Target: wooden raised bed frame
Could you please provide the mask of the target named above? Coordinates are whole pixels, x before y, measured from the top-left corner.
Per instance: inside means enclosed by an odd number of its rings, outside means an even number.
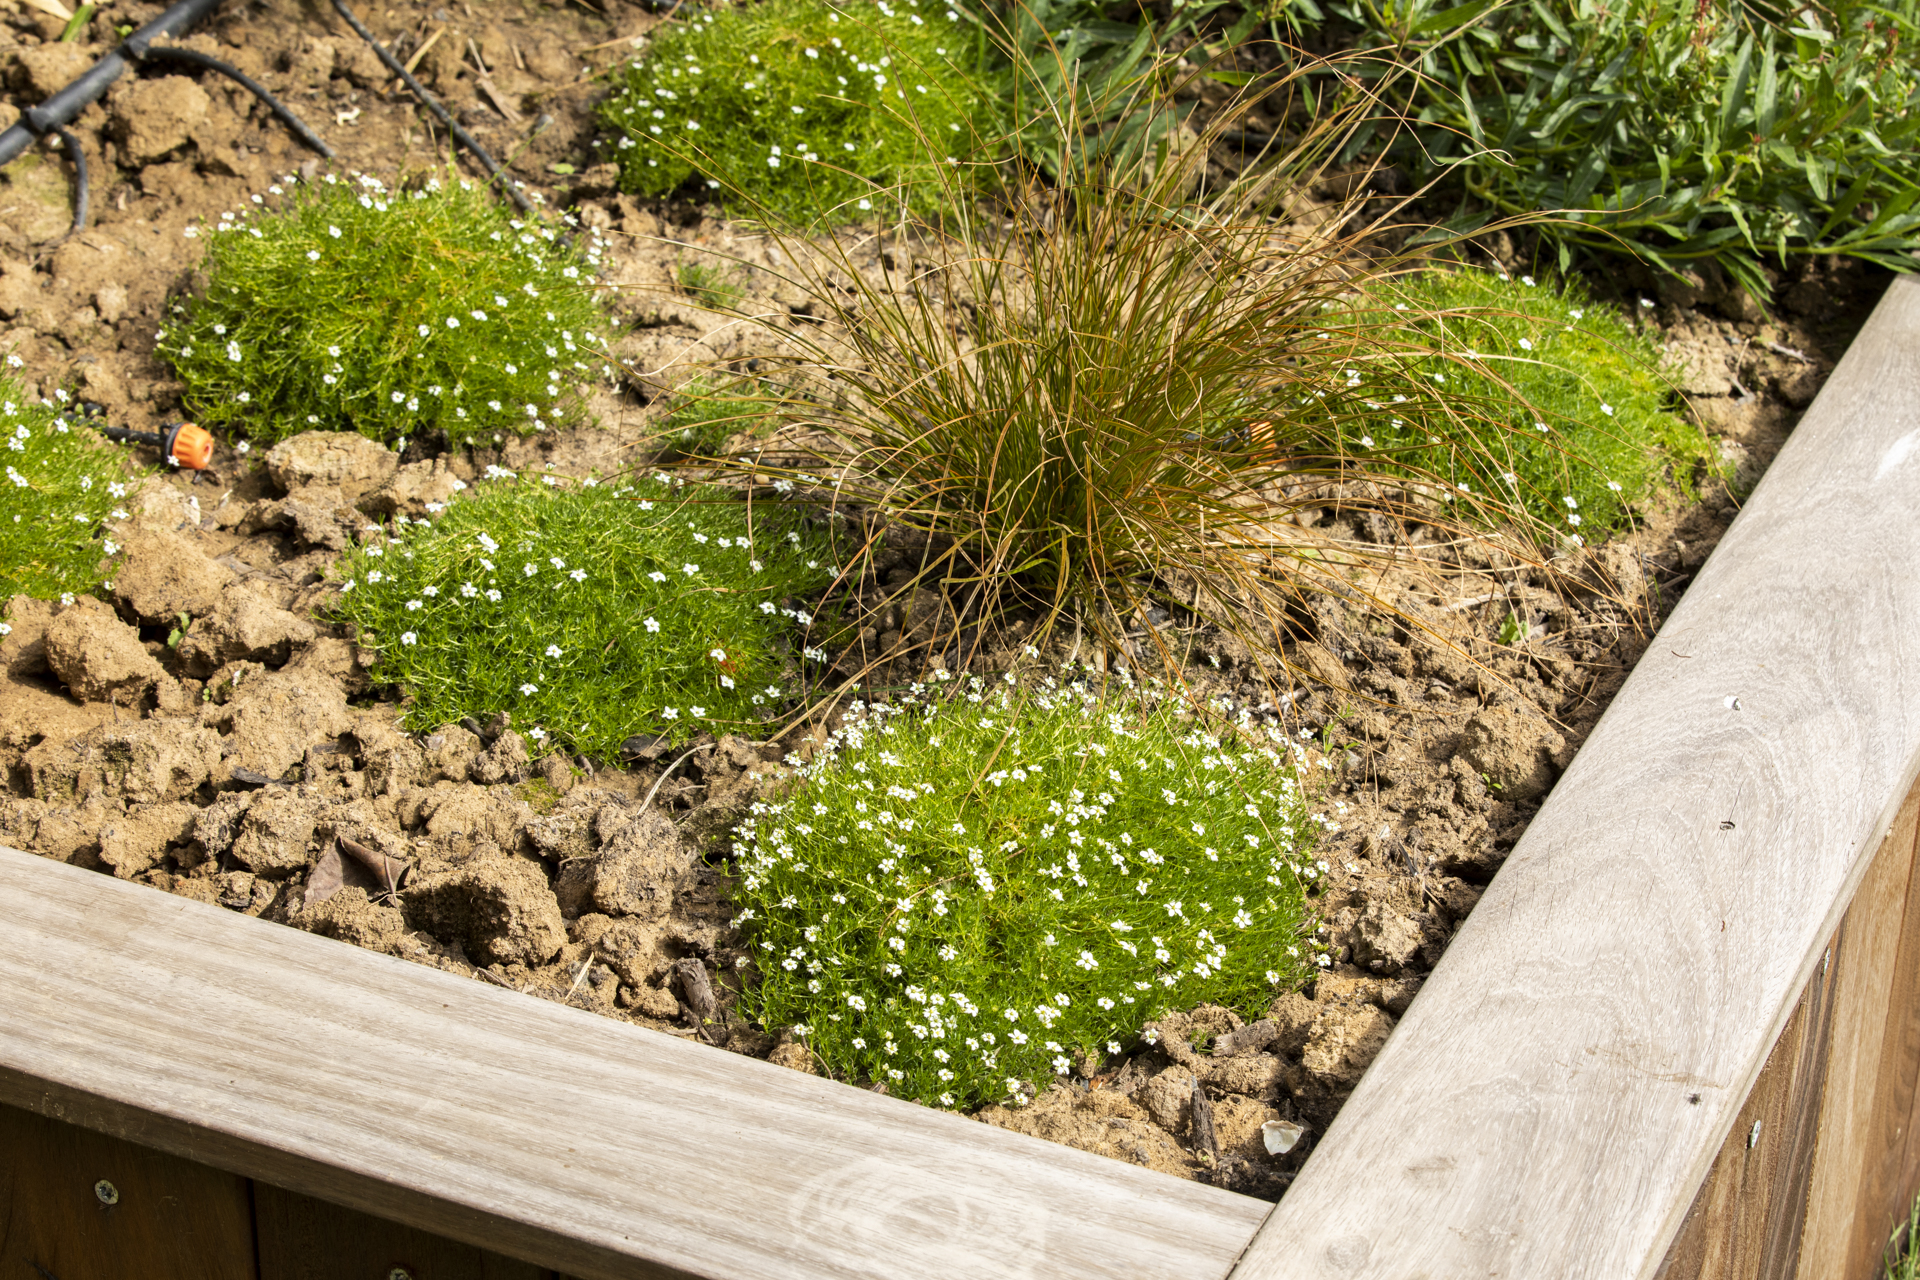
[[[23,1210],[111,1251],[99,1209],[47,1206],[91,1194],[84,1160],[175,1161],[138,1176],[228,1207],[153,1221],[201,1223],[198,1249],[254,1233],[233,1272],[203,1259],[179,1274],[306,1275],[278,1264],[293,1230],[308,1250],[349,1235],[354,1211],[405,1224],[415,1249],[472,1247],[434,1275],[540,1276],[509,1257],[587,1277],[1326,1277],[1870,1277],[1920,1175],[1920,866],[1915,865],[1920,757],[1920,279],[1896,282],[1572,765],[1282,1203],[1275,1207],[657,1034],[12,851],[0,851],[0,1104],[108,1135],[83,1138],[13,1110],[0,1116],[0,1258],[11,1265]],[[144,1234],[140,1262],[93,1272],[159,1276],[160,1237]],[[116,1222],[147,1223],[130,1197]]]

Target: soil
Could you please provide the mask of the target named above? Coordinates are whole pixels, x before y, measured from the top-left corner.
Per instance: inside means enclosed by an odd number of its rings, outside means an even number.
[[[703,362],[749,359],[756,340],[673,287],[680,264],[721,254],[755,303],[805,308],[766,268],[780,263],[770,243],[691,204],[644,204],[617,194],[591,145],[592,77],[657,20],[634,7],[426,0],[363,14],[459,115],[533,189],[610,234],[623,334],[615,350],[638,374],[592,401],[601,427],[440,457],[418,442],[402,457],[355,436],[306,435],[252,455],[223,447],[208,472],[155,477],[111,534],[127,552],[104,599],[11,602],[0,654],[0,843],[599,1013],[811,1070],[804,1046],[728,1014],[743,946],[727,922],[727,831],[823,730],[817,718],[768,743],[727,736],[661,783],[658,751],[619,764],[534,755],[508,724],[445,726],[418,736],[399,729],[397,692],[369,686],[366,654],[324,616],[324,571],[372,517],[419,513],[491,464],[574,475],[648,461],[669,393]],[[1393,615],[1316,596],[1288,658],[1307,678],[1274,714],[1312,734],[1338,830],[1324,845],[1328,887],[1315,904],[1330,964],[1304,993],[1284,995],[1254,1024],[1212,1006],[1163,1019],[1157,1046],[1083,1068],[1020,1110],[986,1107],[979,1119],[1163,1171],[1277,1199],[1515,842],[1878,298],[1884,276],[1848,263],[1813,263],[1781,282],[1775,320],[1722,287],[1613,274],[1589,282],[1658,329],[1675,360],[1686,401],[1723,450],[1729,477],[1703,481],[1698,501],[1645,511],[1639,528],[1542,574],[1432,547],[1420,565],[1372,584]],[[42,149],[0,172],[0,347],[20,354],[31,395],[62,388],[145,430],[178,416],[180,387],[151,353],[166,299],[195,286],[200,243],[182,233],[315,160],[236,85],[155,68],[125,78],[73,124],[93,171],[93,225],[62,243],[71,201],[65,162]],[[340,151],[342,167],[388,174],[444,162],[443,139],[325,5],[233,2],[184,43],[233,62],[284,98]],[[109,5],[75,44],[53,44],[59,23],[27,14],[0,28],[0,70],[16,103],[38,102],[111,47],[112,24],[148,21],[161,5]],[[1164,623],[1195,654],[1194,683],[1259,702],[1265,694],[1246,649],[1192,617]],[[1260,1127],[1280,1119],[1305,1127],[1290,1153],[1270,1157]],[[1023,638],[1017,628],[980,646],[988,670]],[[1195,1140],[1195,1097],[1210,1111],[1215,1144]],[[1529,628],[1519,645],[1493,643],[1510,616]],[[916,676],[921,659],[898,659],[878,679]],[[179,613],[198,620],[177,647],[165,641]],[[863,665],[859,648],[838,656],[843,674]],[[1489,251],[1524,270],[1505,242]]]

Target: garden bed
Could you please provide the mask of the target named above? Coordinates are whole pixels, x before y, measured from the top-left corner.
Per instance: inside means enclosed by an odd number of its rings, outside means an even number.
[[[870,1140],[876,1164],[830,1193],[850,1204],[914,1166],[973,1170],[952,1212],[972,1226],[924,1245],[954,1275],[950,1249],[975,1250],[980,1274],[1003,1272],[1049,1220],[1097,1223],[1098,1247],[1034,1274],[1093,1273],[1134,1249],[1162,1274],[1222,1273],[1260,1208],[1054,1152],[692,1045],[664,1046],[616,1022],[688,1034],[679,961],[726,972],[740,956],[715,845],[817,726],[767,741],[728,737],[692,774],[662,779],[663,756],[584,769],[493,725],[407,736],[345,633],[316,615],[326,573],[367,515],[417,514],[490,466],[567,477],[610,471],[650,457],[667,392],[694,360],[751,359],[758,350],[681,282],[702,251],[775,265],[773,246],[702,212],[619,197],[587,148],[591,91],[571,50],[634,34],[579,12],[534,9],[467,30],[503,91],[552,119],[534,132],[484,103],[473,68],[435,72],[475,125],[520,167],[614,242],[607,278],[626,288],[620,358],[655,375],[601,393],[590,406],[605,425],[443,457],[312,438],[151,485],[116,534],[130,550],[97,626],[69,619],[71,649],[104,651],[129,614],[168,675],[147,713],[111,700],[77,703],[48,672],[44,633],[57,611],[16,605],[0,712],[10,787],[0,841],[206,904],[167,903],[152,950],[99,992],[98,1025],[58,1037],[77,1057],[8,1061],[9,1098],[263,1179],[589,1274],[632,1255],[691,1270],[779,1269],[783,1256],[698,1245],[717,1219],[692,1207],[679,1243],[617,1244],[625,1207],[586,1225],[586,1183],[542,1165],[516,1186],[480,1189],[464,1175],[563,1113],[646,1137],[608,1150],[596,1186],[683,1181],[713,1134],[693,1124],[670,1156],[652,1148],[689,1113],[736,1132],[782,1134],[761,1159],[794,1173],[793,1213],[827,1193],[802,1178],[812,1152]],[[1577,572],[1591,589],[1563,594],[1524,574],[1394,578],[1376,591],[1428,631],[1387,625],[1326,597],[1292,658],[1319,683],[1287,705],[1285,727],[1313,731],[1341,829],[1320,852],[1330,875],[1317,901],[1330,968],[1303,995],[1284,997],[1242,1055],[1225,1051],[1238,1016],[1196,1009],[1164,1046],[1085,1066],[1023,1110],[988,1108],[982,1119],[1161,1171],[1275,1198],[1314,1148],[1362,1122],[1333,1118],[1541,806],[1735,515],[1732,494],[1711,486],[1700,503],[1655,511]],[[170,78],[120,90],[79,122],[97,170],[133,175],[94,193],[99,224],[40,260],[32,249],[65,221],[65,182],[50,159],[0,174],[8,196],[37,211],[1,242],[0,309],[34,390],[68,386],[136,428],[166,421],[178,391],[152,353],[164,299],[195,261],[188,223],[236,206],[302,156],[244,97]],[[612,1072],[457,1140],[460,1167],[437,1183],[420,1172],[439,1130],[417,1119],[384,1151],[355,1143],[418,1109],[316,1093],[249,1128],[208,1124],[288,1087],[156,1099],[169,1065],[122,1060],[123,1090],[86,1071],[89,1037],[179,1043],[199,1017],[250,1027],[201,1065],[217,1075],[291,1008],[336,1008],[360,981],[397,991],[384,1017],[405,1039],[358,1042],[380,1018],[309,1024],[298,1040],[323,1074],[469,1043],[464,1062],[408,1087],[498,1097],[508,1080],[580,1075],[546,1037]],[[1866,309],[1877,282],[1823,265],[1782,289],[1782,323],[1762,323],[1735,298],[1630,292],[1620,300],[1661,334],[1744,492],[1778,449]],[[238,61],[310,113],[351,164],[431,163],[437,146],[348,34],[268,6],[229,13],[195,41]],[[319,905],[305,902],[314,833],[392,839],[422,879],[481,875],[494,921],[438,919],[429,901],[385,905],[370,874]],[[76,935],[56,921],[10,956],[22,983],[91,962],[75,950],[109,918],[154,918],[140,890],[39,867],[18,871],[9,918],[80,909],[93,922]],[[678,828],[651,835],[671,870],[671,910],[653,917],[557,874],[567,860],[602,862],[655,784]],[[1228,637],[1194,626],[1195,683],[1211,692],[1257,697],[1249,656]],[[127,1025],[129,991],[204,980],[174,1028]],[[219,916],[219,908],[304,928],[444,971],[418,971]],[[739,1053],[806,1069],[805,1047],[734,1021],[724,1040]],[[1196,1076],[1215,1098],[1221,1157],[1194,1149],[1188,1100]],[[1032,1161],[1031,1212],[988,1192],[1006,1161]],[[1284,1160],[1268,1157],[1259,1126],[1275,1119],[1305,1123],[1308,1137]],[[756,301],[801,308],[770,272],[748,265],[734,279]],[[23,83],[61,74],[67,50],[41,43],[16,58]],[[1526,966],[1512,954],[1446,991],[1498,991]],[[214,995],[227,954],[255,967],[240,1007]],[[502,852],[552,872],[556,884],[477,873]],[[287,1132],[308,1112],[354,1114],[327,1138]],[[179,612],[210,621],[194,643],[168,646],[166,623]],[[600,1099],[652,1089],[673,1100],[613,1114]],[[896,1267],[917,1248],[872,1229],[872,1252]],[[517,999],[516,991],[595,1012],[607,1026]],[[1772,974],[1740,1007],[1780,1010]],[[1538,637],[1521,646],[1492,643],[1508,619]],[[979,666],[1010,659],[1020,637],[1010,634]],[[1701,1143],[1728,1113],[1702,1106]],[[418,39],[445,20],[417,5]],[[848,1236],[821,1244],[823,1272]],[[454,1013],[421,1028],[435,1000]],[[1130,1222],[1143,1199],[1166,1211]]]
[[[1673,1274],[1723,1274],[1741,1256],[1873,1259],[1869,1245],[1913,1189],[1905,1135],[1914,1098],[1909,1056],[1914,938],[1912,787],[1920,753],[1913,703],[1911,510],[1881,496],[1910,477],[1916,426],[1877,398],[1915,376],[1903,350],[1920,319],[1920,289],[1898,285],[1688,601],[1656,639],[1662,656],[1637,670],[1492,887],[1492,910],[1479,911],[1278,1210],[930,1111],[286,930],[265,930],[215,908],[23,854],[0,854],[0,890],[11,922],[0,961],[14,1004],[0,1072],[0,1099],[295,1190],[588,1276],[624,1274],[636,1259],[677,1274],[843,1274],[850,1268],[949,1274],[1400,1274],[1409,1260],[1565,1274],[1655,1274],[1678,1238]],[[1809,552],[1795,521],[1842,520],[1846,571]],[[1639,801],[1655,776],[1682,801],[1654,809]],[[754,1163],[742,1179],[715,1152]]]

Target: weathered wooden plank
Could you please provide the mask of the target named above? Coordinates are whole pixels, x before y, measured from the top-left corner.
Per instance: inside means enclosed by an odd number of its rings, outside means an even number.
[[[0,1278],[51,1276],[59,1280],[135,1277],[145,1280],[256,1280],[254,1242],[247,1179],[49,1119],[15,1107],[0,1105]]]
[[[1801,1253],[1800,1280],[1846,1280],[1859,1273],[1852,1257],[1856,1236],[1886,1229],[1891,1224],[1879,1205],[1863,1205],[1860,1192],[1870,1147],[1884,1145],[1874,1137],[1877,1079],[1890,1017],[1904,921],[1920,889],[1914,882],[1916,826],[1920,826],[1920,786],[1907,799],[1891,833],[1855,895],[1833,949],[1833,964],[1843,978],[1836,990],[1832,1055],[1829,1061]]]
[[[538,1266],[329,1203],[258,1182],[254,1196],[260,1280],[335,1280],[340,1277],[388,1278],[398,1269],[411,1280],[554,1280],[554,1273]]]
[[[1237,1279],[1481,1275],[1615,1278],[1654,1275],[1920,765],[1920,303],[1920,279],[1900,278],[1893,286],[1556,789],[1234,1274]]]
[[[29,855],[0,848],[0,1100],[580,1277],[1092,1277],[1224,1277],[1267,1205],[507,991]]]

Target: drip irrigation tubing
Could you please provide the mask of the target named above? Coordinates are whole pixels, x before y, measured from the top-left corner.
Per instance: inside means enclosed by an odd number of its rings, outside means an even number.
[[[26,150],[35,140],[71,122],[84,107],[98,99],[126,69],[130,62],[143,58],[154,40],[182,33],[221,5],[224,0],[179,0],[156,19],[140,29],[81,76],[36,107],[25,110],[19,122],[0,132],[0,166],[11,162]]]
[[[533,213],[530,202],[481,144],[471,136],[425,88],[361,22],[344,0],[332,0],[334,9],[371,47],[384,66],[404,83],[410,92],[446,127],[457,142],[475,156],[504,193],[523,214]]]
[[[335,152],[302,120],[264,87],[234,66],[197,50],[175,45],[149,46],[144,58],[179,62],[217,72],[233,80],[254,94],[300,141],[326,159],[335,159]]]
[[[0,133],[0,166],[13,161],[36,139],[58,137],[75,170],[74,218],[62,241],[85,229],[90,206],[90,184],[86,158],[75,135],[65,127],[88,105],[97,100],[130,64],[155,59],[180,63],[220,72],[252,92],[300,141],[329,160],[336,153],[294,113],[264,87],[232,65],[192,49],[152,43],[158,39],[177,36],[218,7],[224,0],[180,0],[154,21],[141,28],[82,75],[36,107],[24,111],[19,122]]]
[[[87,161],[77,137],[63,125],[55,125],[47,131],[58,140],[74,166],[76,191],[72,223],[67,235],[59,238],[65,240],[85,229],[89,208],[89,178]]]

